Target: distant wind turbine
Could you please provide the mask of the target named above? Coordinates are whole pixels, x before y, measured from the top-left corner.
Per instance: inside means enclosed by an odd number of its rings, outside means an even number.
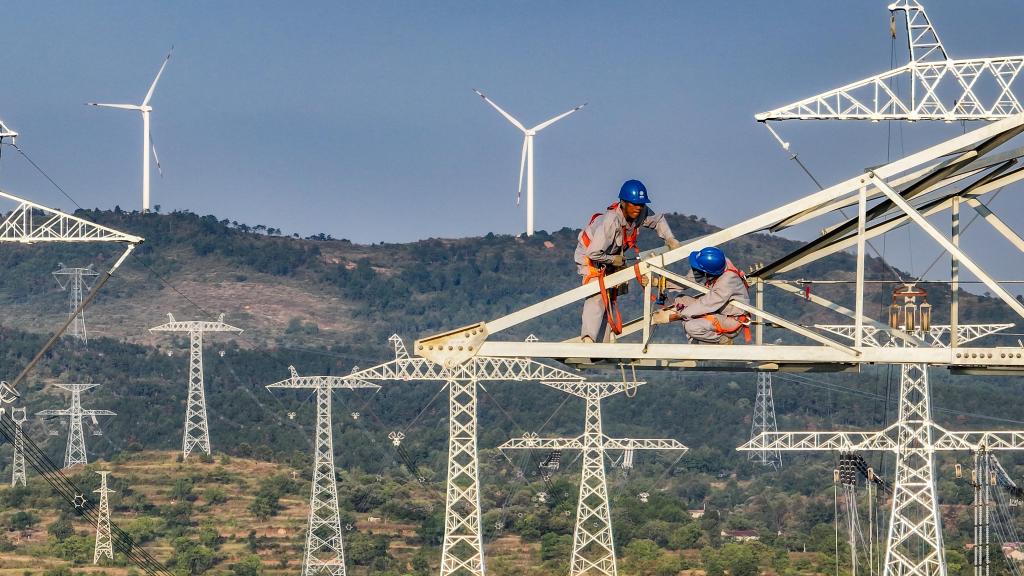
[[[150,132],[150,113],[153,109],[149,104],[159,80],[173,52],[173,45],[164,60],[143,101],[140,105],[128,104],[115,104],[90,102],[86,105],[100,107],[140,111],[143,119],[143,141],[142,148],[143,152],[142,165],[142,209],[143,213],[150,211],[150,163],[149,156],[151,149],[158,172],[162,178],[162,171],[153,141]]]
[[[478,90],[474,89],[474,92],[495,109],[505,118],[524,133],[524,138],[521,156],[521,162],[516,200],[516,204],[519,206],[522,189],[524,168],[526,172],[527,188],[527,219],[526,232],[527,236],[532,236],[534,232],[534,169],[533,138],[540,131],[567,116],[585,107],[586,103],[577,106],[570,110],[528,129],[521,123]]]

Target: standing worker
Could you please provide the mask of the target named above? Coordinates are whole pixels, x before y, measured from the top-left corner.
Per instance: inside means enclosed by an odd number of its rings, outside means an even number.
[[[644,184],[637,180],[628,180],[622,185],[618,197],[618,202],[608,207],[605,212],[593,214],[590,222],[579,235],[574,257],[584,284],[596,279],[600,284],[599,292],[585,300],[582,315],[581,341],[587,343],[604,341],[606,327],[610,325],[615,334],[621,332],[622,322],[616,301],[618,294],[625,294],[625,283],[620,286],[608,288],[604,286],[604,277],[625,267],[625,250],[633,249],[638,256],[637,237],[640,226],[653,229],[670,249],[680,246],[663,215],[654,213],[648,206],[650,200]]]
[[[674,301],[674,306],[655,313],[652,318],[652,324],[661,324],[679,320],[683,321],[683,328],[690,341],[696,343],[733,344],[733,338],[742,328],[746,341],[750,340],[749,319],[743,310],[731,304],[732,300],[749,305],[749,286],[743,273],[716,247],[706,247],[689,255],[691,270],[688,275],[691,280],[708,288],[709,292],[698,297],[680,295]]]

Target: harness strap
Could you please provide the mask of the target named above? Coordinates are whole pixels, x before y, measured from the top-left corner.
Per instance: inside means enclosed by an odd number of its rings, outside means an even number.
[[[744,333],[744,338],[747,343],[751,342],[750,321],[749,317],[745,314],[733,317],[738,323],[736,327],[730,330],[724,328],[715,314],[709,314],[703,317],[710,322],[718,334],[733,334],[742,329]]]

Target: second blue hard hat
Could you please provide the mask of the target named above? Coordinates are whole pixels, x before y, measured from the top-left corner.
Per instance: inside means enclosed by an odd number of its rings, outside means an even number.
[[[689,261],[691,268],[702,272],[711,276],[720,276],[724,271],[726,267],[726,258],[722,250],[716,247],[706,247],[698,251],[690,252]]]
[[[623,201],[633,204],[644,205],[650,202],[646,188],[642,182],[638,180],[627,180],[620,189],[618,198]]]

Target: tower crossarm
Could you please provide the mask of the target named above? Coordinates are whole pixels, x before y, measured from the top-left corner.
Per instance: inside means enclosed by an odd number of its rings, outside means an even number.
[[[217,321],[181,321],[175,320],[172,314],[168,313],[169,322],[149,329],[152,332],[224,332],[243,333],[242,329],[226,324],[223,320],[224,316],[222,313]]]
[[[74,413],[79,414],[85,417],[100,416],[116,416],[116,413],[108,410],[75,410]],[[72,409],[61,409],[59,410],[49,409],[36,412],[36,416],[67,416],[72,414]]]
[[[1024,449],[1024,431],[950,431],[935,425],[935,431],[934,450],[970,450],[977,451],[980,447],[990,451],[999,450],[1017,450]]]
[[[1014,323],[1002,323],[1000,324],[962,324],[958,326],[958,343],[963,344],[1014,327]],[[894,338],[888,329],[865,325],[863,329],[865,344],[876,347],[891,347],[899,345],[903,340]],[[909,333],[934,347],[947,347],[948,343],[942,340],[950,335],[951,325],[932,325],[928,331],[918,330]],[[838,325],[816,324],[816,328],[850,339],[854,339],[855,325]]]
[[[541,381],[545,385],[581,398],[598,399],[633,390],[647,382],[642,381],[627,381],[605,382],[585,381],[573,380],[571,381]]]
[[[511,439],[507,441],[499,446],[499,450],[512,449],[528,449],[551,450],[580,450],[584,448],[584,439],[582,435],[574,438],[545,438],[533,436],[528,434],[523,437]]]
[[[324,388],[333,388],[354,389],[367,388],[376,390],[380,389],[380,385],[363,380],[357,379],[347,376],[299,376],[294,367],[288,366],[292,376],[287,379],[267,385],[266,388],[270,389],[279,388],[287,389]]]
[[[897,447],[897,442],[886,432],[895,428],[891,427],[884,432],[764,432],[737,448],[740,451],[762,451],[767,450],[790,451],[819,451],[823,450],[846,451],[874,450],[879,451],[894,451]]]
[[[138,244],[142,242],[143,238],[90,222],[82,218],[70,215],[57,210],[40,205],[0,190],[0,198],[17,203],[16,207],[1,217],[0,224],[0,243],[11,242],[15,243],[90,242],[120,242]]]
[[[676,440],[672,439],[643,439],[621,438],[605,438],[603,448],[610,450],[671,450],[688,451],[688,447]]]
[[[583,380],[582,376],[526,358],[500,358],[477,356],[469,362],[448,368],[421,357],[399,358],[352,373],[349,378],[373,381],[426,381],[471,380],[482,381]]]
[[[12,142],[18,135],[18,133],[6,126],[2,120],[0,120],[0,142],[4,138],[11,138]]]
[[[757,121],[802,120],[862,120],[877,121],[900,120],[936,120],[940,121],[993,120],[1018,114],[1024,110],[1012,90],[1013,83],[1024,65],[1024,56],[954,60],[939,62],[915,62],[755,115]],[[890,84],[896,82],[913,84],[917,89],[898,94]],[[994,94],[979,94],[977,88],[984,85],[995,85]]]

